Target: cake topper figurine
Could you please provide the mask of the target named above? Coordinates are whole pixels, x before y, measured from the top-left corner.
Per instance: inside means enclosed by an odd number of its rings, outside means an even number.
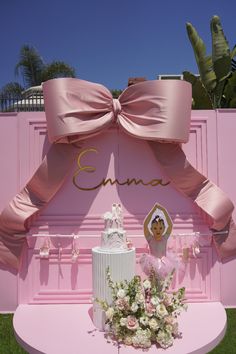
[[[104,227],[105,231],[109,230],[112,226],[113,221],[113,217],[111,212],[107,212],[103,215],[104,223],[105,223]]]
[[[117,203],[113,203],[112,206],[112,212],[106,212],[103,216],[104,222],[105,220],[105,231],[106,231],[111,228],[122,229],[123,227],[123,221],[122,210],[121,205]]]
[[[101,247],[103,250],[107,250],[115,252],[119,252],[133,248],[130,242],[127,242],[126,232],[123,228],[123,216],[121,204],[113,203],[112,205],[111,212],[109,211],[103,214],[104,224],[104,230],[102,233],[101,243]]]
[[[173,224],[171,219],[166,209],[162,206],[156,203],[147,216],[144,221],[144,234],[146,239],[148,243],[149,249],[150,254],[143,254],[140,260],[141,266],[143,270],[146,274],[149,274],[151,270],[154,270],[157,275],[161,277],[164,277],[176,267],[177,262],[176,257],[172,254],[167,254],[166,247],[167,249],[167,242],[172,230]]]

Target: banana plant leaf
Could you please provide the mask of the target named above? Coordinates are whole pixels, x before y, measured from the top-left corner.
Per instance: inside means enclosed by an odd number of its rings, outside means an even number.
[[[217,83],[216,81],[216,77],[215,73],[213,69],[213,65],[212,60],[210,56],[206,56],[206,49],[205,45],[203,41],[198,34],[196,30],[191,23],[187,23],[186,26],[187,31],[189,39],[193,48],[196,60],[203,84],[209,92],[212,92],[215,88]]]
[[[190,72],[184,70],[183,75],[183,79],[191,83],[192,85],[193,108],[194,109],[212,109],[212,104],[209,96],[207,92],[200,79]]]
[[[236,55],[236,45],[235,45],[230,54],[232,60]]]
[[[221,25],[220,18],[217,16],[213,16],[211,23],[212,46],[212,56],[213,68],[215,72],[218,83],[226,79],[231,73],[231,55],[229,46],[223,31],[223,29]]]
[[[224,105],[227,109],[227,107],[232,108],[236,108],[236,72],[234,72],[230,78],[229,78],[225,87],[223,96],[224,100]]]

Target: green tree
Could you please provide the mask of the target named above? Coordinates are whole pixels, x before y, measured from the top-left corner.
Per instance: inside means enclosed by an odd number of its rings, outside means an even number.
[[[44,62],[44,61],[38,52],[34,47],[27,45],[23,45],[20,50],[19,59],[16,65],[15,70],[15,75],[22,77],[24,87],[17,83],[9,83],[2,87],[0,93],[3,97],[4,94],[8,95],[11,94],[14,96],[19,94],[19,88],[21,91],[33,86],[38,86],[44,81],[55,78],[62,77],[75,77],[75,70],[69,65],[62,61],[54,61],[48,64]]]
[[[121,89],[113,89],[111,90],[110,90],[114,99],[115,97],[116,99],[121,95],[122,91]]]
[[[18,82],[12,82],[3,86],[2,90],[0,92],[0,96],[3,97],[3,96],[6,97],[12,96],[16,98],[20,98],[22,96],[22,92],[24,89],[23,85],[22,87]]]
[[[196,62],[198,66],[200,77],[198,77],[187,71],[184,72],[184,79],[192,83],[193,91],[193,104],[195,109],[211,108],[215,109],[217,108],[234,107],[236,102],[235,85],[235,73],[233,73],[233,65],[234,61],[232,61],[236,54],[236,47],[231,51],[227,40],[224,34],[220,19],[218,16],[213,16],[210,25],[212,41],[212,51],[211,55],[206,55],[206,47],[204,42],[190,22],[186,24],[187,33],[195,55]]]

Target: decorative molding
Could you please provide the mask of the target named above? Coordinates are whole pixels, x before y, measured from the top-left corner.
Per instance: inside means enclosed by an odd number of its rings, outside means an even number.
[[[44,112],[38,112],[38,114],[33,114],[29,115],[25,113],[20,113],[19,122],[19,140],[20,162],[20,179],[19,183],[22,187],[27,180],[31,177],[34,171],[38,168],[41,163],[43,158],[42,154],[43,148],[45,141],[45,137],[47,133],[47,127],[46,120]]]
[[[44,303],[92,303],[92,291],[91,289],[71,290],[60,290],[54,289],[56,290],[39,291],[29,302],[29,304]]]
[[[0,112],[0,116],[9,116],[7,117],[12,116],[16,116],[20,113],[16,112]]]
[[[199,118],[201,119],[194,119],[191,121],[190,132],[189,140],[191,143],[191,137],[195,143],[195,151],[194,162],[191,158],[191,162],[198,171],[202,173],[207,175],[208,174],[207,165],[207,129],[208,121],[207,119],[203,119]],[[191,150],[191,156],[193,156],[193,152]]]
[[[32,229],[29,234],[35,233],[35,229],[43,224],[47,227],[49,224],[55,227],[64,226],[64,227],[75,226],[80,226],[80,231],[83,230],[89,231],[94,229],[99,230],[103,229],[104,223],[101,217],[101,215],[93,214],[81,216],[82,215],[58,215],[42,215],[39,219],[35,221]],[[177,229],[181,227],[187,228],[192,226],[193,222],[200,226],[206,224],[202,218],[198,213],[193,214],[193,213],[186,214],[186,213],[176,215],[176,214],[170,212],[170,216],[171,216]],[[134,229],[139,228],[143,225],[143,221],[147,215],[143,214],[139,214],[135,217],[132,215],[124,215],[124,223],[126,229]]]

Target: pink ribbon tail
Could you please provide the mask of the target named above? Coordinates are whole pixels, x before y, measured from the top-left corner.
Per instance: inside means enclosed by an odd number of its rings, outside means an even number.
[[[5,208],[0,215],[0,261],[3,265],[18,269],[20,266],[22,250],[26,240],[24,235],[29,229],[36,216],[53,197],[61,187],[64,182],[74,160],[75,154],[75,148],[71,145],[57,144],[53,144],[44,159],[42,163],[25,187],[19,192]]]
[[[213,230],[222,231],[222,235],[219,232],[217,236],[213,236],[213,240],[220,259],[225,260],[236,255],[236,227],[232,219],[232,214],[234,207],[233,203],[221,189],[194,168],[188,161],[180,145],[178,144],[173,144],[154,142],[149,142],[156,158],[162,166],[174,185],[176,189],[189,198],[203,211],[210,228]],[[228,234],[224,232],[228,230]]]

